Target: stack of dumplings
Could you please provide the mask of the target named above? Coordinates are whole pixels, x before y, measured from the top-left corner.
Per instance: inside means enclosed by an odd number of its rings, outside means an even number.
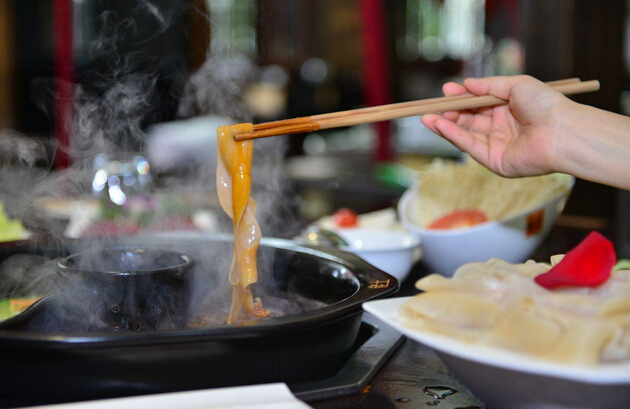
[[[427,276],[416,283],[416,287],[424,292],[401,306],[399,313],[404,324],[410,328],[441,335],[469,343],[499,348],[559,363],[587,366],[624,361],[630,359],[630,270],[614,271],[609,279],[597,288],[565,288],[548,290],[535,283],[534,277],[548,271],[551,266],[531,261],[515,265],[495,258],[485,263],[472,263],[462,266],[451,279],[435,274]],[[563,256],[554,256],[552,260],[552,266],[559,262]]]

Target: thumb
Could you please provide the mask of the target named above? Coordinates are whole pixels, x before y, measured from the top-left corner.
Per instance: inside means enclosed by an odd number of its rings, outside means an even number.
[[[471,93],[478,95],[491,95],[506,100],[508,100],[512,92],[512,90],[517,84],[528,83],[534,87],[544,84],[531,76],[521,75],[516,76],[500,76],[481,78],[469,78],[464,81],[464,85]]]

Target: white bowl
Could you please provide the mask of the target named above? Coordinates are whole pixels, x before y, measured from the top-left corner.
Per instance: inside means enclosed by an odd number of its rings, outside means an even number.
[[[413,264],[419,257],[419,241],[417,237],[410,233],[386,230],[367,229],[357,228],[350,228],[348,229],[337,229],[334,231],[348,242],[350,246],[341,246],[340,249],[353,253],[357,255],[376,267],[395,277],[401,282],[406,278]]]
[[[601,365],[593,367],[574,366],[550,362],[497,348],[469,344],[452,338],[421,331],[403,326],[398,314],[399,307],[413,297],[405,297],[364,303],[362,307],[385,323],[412,339],[434,349],[437,354],[467,388],[483,401],[488,408],[508,408],[513,409],[536,408],[554,409],[569,408],[630,408],[630,362]]]
[[[431,271],[447,276],[452,276],[456,269],[469,262],[484,262],[491,258],[499,258],[512,263],[522,263],[532,254],[551,230],[558,216],[564,208],[575,179],[571,178],[569,188],[566,193],[562,193],[547,201],[511,217],[498,221],[491,221],[467,228],[446,230],[436,230],[423,228],[412,221],[411,213],[416,207],[415,200],[421,200],[417,192],[417,185],[407,190],[402,196],[398,206],[398,214],[405,228],[420,237],[423,260]],[[541,217],[542,221],[540,228],[532,228],[531,221]],[[528,230],[528,220],[531,226]]]

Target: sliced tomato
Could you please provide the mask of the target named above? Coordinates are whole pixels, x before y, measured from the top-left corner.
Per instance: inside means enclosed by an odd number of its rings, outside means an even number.
[[[348,228],[350,227],[354,227],[358,226],[358,217],[357,213],[350,209],[346,208],[342,208],[338,210],[333,214],[333,219],[335,223],[338,227]]]
[[[486,214],[480,210],[470,209],[463,210],[458,210],[447,214],[433,221],[428,227],[430,229],[451,229],[466,228],[478,224],[486,222],[489,220]]]

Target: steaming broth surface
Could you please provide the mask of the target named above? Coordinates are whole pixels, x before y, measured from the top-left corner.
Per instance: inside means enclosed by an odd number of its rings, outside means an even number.
[[[234,250],[232,262],[229,274],[229,280],[233,287],[232,303],[227,323],[233,323],[247,318],[248,313],[258,318],[266,317],[270,313],[263,308],[259,298],[254,298],[249,285],[257,283],[257,269],[256,254],[262,234],[255,217],[256,203],[250,196],[251,182],[251,168],[253,149],[253,141],[249,140],[236,142],[233,136],[238,133],[253,131],[253,125],[249,123],[228,126],[222,126],[217,129],[218,157],[217,174],[217,192],[221,206],[233,221],[234,231]]]

